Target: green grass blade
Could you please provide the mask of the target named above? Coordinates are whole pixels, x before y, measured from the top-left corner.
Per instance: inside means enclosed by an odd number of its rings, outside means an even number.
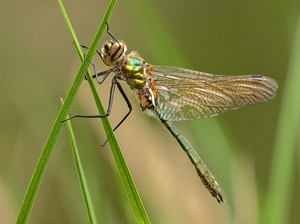
[[[272,166],[269,189],[269,193],[266,200],[262,223],[274,223],[272,224],[290,223],[288,219],[291,206],[292,193],[289,189],[294,185],[292,176],[295,168],[294,159],[300,119],[300,93],[299,89],[300,77],[300,63],[299,65],[300,57],[300,20],[298,20],[298,26],[296,30],[289,68],[288,69],[287,76],[283,94],[277,131],[276,136],[275,149]]]
[[[96,224],[97,222],[95,214],[94,209],[90,195],[83,168],[82,166],[80,157],[75,137],[72,126],[70,120],[68,120],[66,123],[72,148],[72,150],[77,171],[80,184],[88,215],[90,222],[91,223]],[[63,105],[63,101],[61,98],[62,103]],[[68,115],[66,118],[68,119]]]
[[[89,66],[91,59],[95,52],[97,45],[100,41],[105,29],[105,24],[106,23],[102,22],[98,31],[94,39],[90,49],[87,54],[87,58],[83,62],[71,87],[68,93],[64,104],[58,114],[46,142],[32,177],[21,206],[17,220],[17,224],[26,223],[29,217],[32,207],[43,177],[51,155],[59,134],[61,130],[63,125],[61,121],[64,120],[74,100],[80,86]],[[115,1],[112,1],[104,17],[107,21],[110,16],[115,2]],[[60,7],[63,4],[59,1]]]
[[[111,147],[117,166],[119,172],[127,194],[128,196],[134,212],[138,223],[150,223],[150,221],[144,207],[133,180],[130,172],[126,163],[123,155],[116,139],[113,132],[110,124],[107,118],[101,119],[104,129],[108,138],[108,141]],[[87,78],[97,107],[100,114],[106,114],[97,92],[96,88],[94,84],[90,73],[88,72]],[[79,43],[74,32],[71,24],[65,11],[63,10],[65,18],[76,47],[81,60],[83,60],[84,56]],[[94,45],[91,45],[86,58],[90,58],[89,53]],[[116,1],[112,1],[112,2],[109,8],[113,7]],[[108,21],[107,17],[104,17],[102,23]]]

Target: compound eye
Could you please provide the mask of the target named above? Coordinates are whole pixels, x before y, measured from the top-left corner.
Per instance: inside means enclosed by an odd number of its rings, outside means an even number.
[[[113,40],[112,40],[108,42],[103,46],[101,51],[103,56],[104,63],[107,65],[111,65],[116,63],[119,58],[123,56],[126,50],[126,46],[124,42],[123,41],[119,41],[117,42]]]
[[[111,47],[111,43],[106,43],[104,46],[105,51],[108,52],[109,52],[109,51]]]
[[[112,46],[114,43],[111,41],[107,41],[109,42],[106,42],[102,48],[102,53],[105,55],[110,55],[110,53]]]
[[[116,64],[117,61],[125,55],[126,47],[125,43],[124,42],[120,40],[120,41],[111,40],[111,41],[106,42],[103,46],[101,50],[103,62],[108,66]]]
[[[122,44],[119,42],[114,43],[111,47],[110,52],[110,54],[113,58],[111,59],[116,60],[124,53],[124,48]]]

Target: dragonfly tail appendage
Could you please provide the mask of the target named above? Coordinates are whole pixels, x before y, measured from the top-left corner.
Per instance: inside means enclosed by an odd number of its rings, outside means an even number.
[[[213,197],[215,197],[218,202],[221,203],[225,202],[225,201],[222,194],[217,182],[214,177],[201,160],[200,160],[196,163],[193,162],[193,163],[200,178],[205,187],[206,187]],[[190,158],[192,157],[191,156],[188,151],[187,153],[191,161],[195,160]],[[193,154],[196,153],[193,149]]]
[[[215,179],[204,163],[202,161],[200,157],[192,147],[188,141],[186,139],[180,132],[176,126],[171,122],[160,118],[161,121],[170,132],[176,139],[183,149],[187,154],[189,158],[195,167],[198,174],[202,182],[211,194],[219,203],[223,203],[225,201],[222,194],[220,189]]]

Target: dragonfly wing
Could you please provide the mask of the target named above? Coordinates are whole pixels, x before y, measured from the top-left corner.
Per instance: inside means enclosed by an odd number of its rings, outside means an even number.
[[[172,121],[200,119],[218,115],[228,111],[237,109],[247,105],[267,101],[274,97],[278,88],[277,82],[269,77],[258,75],[249,75],[233,76],[217,75],[170,66],[155,66],[151,73],[155,80],[157,90],[159,94],[158,103],[156,110],[164,119]]]

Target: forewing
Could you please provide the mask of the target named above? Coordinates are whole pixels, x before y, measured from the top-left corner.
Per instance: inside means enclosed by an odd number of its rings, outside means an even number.
[[[237,109],[247,105],[267,101],[274,97],[278,88],[277,82],[269,77],[258,75],[247,75],[235,76],[215,75],[176,67],[166,66],[155,66],[151,73],[154,77],[156,84],[156,88],[159,94],[157,109],[162,118],[172,121],[181,120],[188,120],[204,118],[218,115],[228,111]]]

